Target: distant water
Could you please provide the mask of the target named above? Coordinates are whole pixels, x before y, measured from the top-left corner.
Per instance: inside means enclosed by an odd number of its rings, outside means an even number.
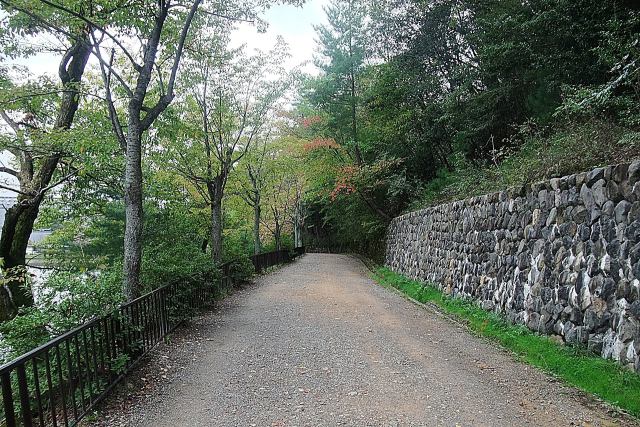
[[[40,242],[46,237],[51,234],[51,230],[34,230],[31,235],[29,241],[29,245],[27,251],[27,256],[31,265],[38,266],[42,265],[41,257],[35,253],[34,245]],[[37,305],[38,303],[38,291],[50,273],[50,271],[29,267],[28,271],[31,276],[31,282]],[[0,237],[2,233],[2,226],[4,222],[6,210],[13,206],[17,200],[14,196],[5,194],[7,193],[3,191],[0,195]],[[0,333],[0,363],[8,361],[7,357],[11,350],[4,344],[2,335]]]

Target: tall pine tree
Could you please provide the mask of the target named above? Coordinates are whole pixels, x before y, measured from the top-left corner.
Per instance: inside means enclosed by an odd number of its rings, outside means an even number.
[[[363,159],[359,138],[358,113],[360,88],[359,84],[367,56],[365,33],[366,9],[359,0],[333,0],[325,9],[329,24],[316,27],[320,49],[316,64],[323,72],[323,77],[315,84],[313,96],[315,103],[329,114],[331,118],[330,127],[336,140],[349,149],[357,165],[363,165]]]

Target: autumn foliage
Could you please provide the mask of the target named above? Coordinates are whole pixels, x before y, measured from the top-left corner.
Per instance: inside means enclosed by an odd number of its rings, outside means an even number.
[[[323,149],[329,148],[330,149],[337,149],[341,147],[335,140],[328,138],[318,138],[311,141],[304,146],[304,150],[307,152]]]
[[[317,115],[313,116],[307,117],[301,119],[301,124],[303,128],[307,129],[313,126],[322,122],[323,120],[321,116]]]
[[[335,201],[338,196],[343,195],[349,195],[355,193],[356,189],[355,182],[354,182],[359,172],[359,167],[352,165],[342,167],[339,170],[334,189],[330,194],[331,201]]]

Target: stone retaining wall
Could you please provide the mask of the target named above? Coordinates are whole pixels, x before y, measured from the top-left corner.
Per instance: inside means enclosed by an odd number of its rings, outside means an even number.
[[[527,325],[532,330],[554,335],[569,343],[585,345],[605,358],[613,359],[640,372],[640,160],[629,164],[603,168],[501,192],[441,205],[395,218],[389,228],[385,263],[393,270],[414,279],[431,282],[449,294],[474,298],[483,308],[504,314],[511,321]]]

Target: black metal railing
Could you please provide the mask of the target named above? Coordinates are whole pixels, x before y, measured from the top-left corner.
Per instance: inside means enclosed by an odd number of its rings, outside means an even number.
[[[233,286],[232,263],[220,267],[221,276],[211,273],[192,277],[188,280],[169,284],[122,306],[112,313],[92,320],[55,338],[41,346],[0,367],[0,391],[2,395],[0,426],[12,427],[17,426],[74,426],[102,400],[124,376],[152,349],[182,322],[210,304],[220,292]],[[283,251],[258,255],[252,258],[258,272],[273,265],[292,260],[298,254],[304,253],[304,249],[298,249],[285,255]]]
[[[305,253],[305,247],[301,247],[291,250],[280,250],[261,254],[252,256],[252,260],[254,267],[257,272],[261,272],[270,267],[280,264],[288,262]]]

